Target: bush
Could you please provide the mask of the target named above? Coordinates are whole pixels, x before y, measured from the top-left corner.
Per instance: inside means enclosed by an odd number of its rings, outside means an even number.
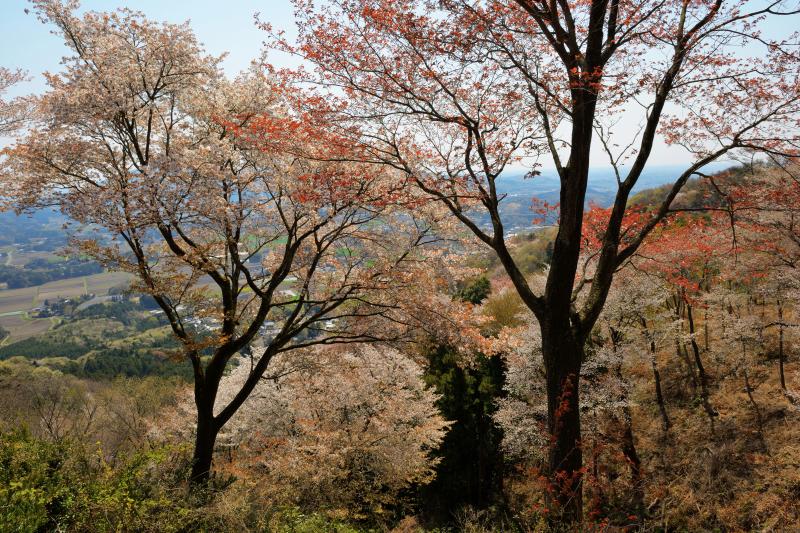
[[[68,530],[73,531],[172,531],[185,530],[189,524],[202,525],[202,516],[186,496],[185,474],[189,471],[186,449],[172,447],[160,447],[121,458],[112,464],[102,459],[102,452],[92,453],[78,444],[65,441],[55,443],[35,438],[24,428],[0,434],[0,531]]]
[[[358,529],[351,525],[331,519],[320,513],[305,514],[295,508],[290,508],[274,513],[267,530],[277,533],[315,533],[319,532],[342,533],[365,533],[372,530]]]

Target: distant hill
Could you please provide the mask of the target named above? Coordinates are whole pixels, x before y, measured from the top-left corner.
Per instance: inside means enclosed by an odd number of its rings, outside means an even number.
[[[526,179],[523,172],[509,172],[497,181],[498,191],[506,196],[501,205],[501,216],[510,233],[532,228],[532,220],[535,216],[531,209],[531,203],[534,197],[552,204],[559,202],[560,181],[555,171],[544,171],[542,175]],[[591,170],[586,199],[587,203],[594,203],[604,207],[610,206],[616,194],[617,184],[613,168],[597,168]],[[673,182],[686,166],[656,166],[645,170],[633,190],[634,193],[658,187]],[[723,162],[707,166],[704,172],[718,172],[728,167],[732,164]],[[487,227],[489,223],[488,217],[481,223]]]
[[[29,214],[18,215],[13,212],[0,212],[0,246],[16,245],[26,245],[33,246],[44,251],[51,251],[66,244],[66,235],[62,226],[68,219],[56,210],[48,209],[42,209]]]
[[[510,232],[514,232],[531,228],[534,215],[531,209],[531,202],[534,197],[551,203],[558,203],[560,183],[555,171],[546,171],[534,178],[526,178],[523,171],[509,171],[497,181],[499,193],[507,195],[501,204],[501,215]],[[65,216],[54,210],[41,210],[29,215],[16,215],[11,212],[0,212],[0,246],[15,244],[28,244],[42,249],[53,250],[67,243],[63,225],[68,221]],[[606,207],[612,203],[617,187],[615,175],[612,168],[597,168],[591,170],[587,194],[587,201]],[[673,181],[686,166],[657,166],[646,169],[634,189],[634,193],[648,189],[656,188]],[[706,172],[717,172],[732,165],[729,163],[717,163],[706,168]],[[487,216],[481,223],[488,226],[489,221]]]

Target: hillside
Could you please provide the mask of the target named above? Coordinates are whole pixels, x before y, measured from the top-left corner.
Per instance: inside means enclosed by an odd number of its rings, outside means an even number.
[[[800,2],[551,1],[291,0],[257,13],[237,2],[148,2],[146,8],[71,0],[0,1],[6,64],[0,64],[0,365],[0,531],[32,532],[516,533],[800,532],[800,108]]]

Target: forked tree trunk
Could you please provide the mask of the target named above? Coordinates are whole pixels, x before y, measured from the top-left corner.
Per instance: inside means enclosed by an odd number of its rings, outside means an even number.
[[[559,515],[550,518],[566,523],[576,523],[582,519],[582,465],[581,430],[579,405],[579,379],[584,347],[571,333],[568,325],[560,326],[546,321],[541,324],[543,357],[545,362],[548,406],[548,429],[550,438],[548,460],[550,483],[548,498],[549,509]]]

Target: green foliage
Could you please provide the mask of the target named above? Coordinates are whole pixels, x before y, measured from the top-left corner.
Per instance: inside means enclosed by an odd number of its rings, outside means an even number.
[[[33,439],[25,430],[19,430],[12,433],[0,435],[0,531],[34,531],[53,528],[56,524],[51,517],[51,513],[59,514],[70,497],[70,483],[64,479],[62,469],[67,452],[63,444],[53,444]]]
[[[23,428],[0,435],[0,531],[33,531],[56,530],[85,531],[174,531],[203,528],[201,516],[187,498],[173,497],[181,492],[181,479],[185,470],[185,450],[164,447],[141,451],[114,464],[106,462],[99,452],[91,453],[77,443],[67,442],[54,443],[34,438]],[[192,528],[191,523],[201,527]]]
[[[518,237],[514,242],[512,249],[512,254],[518,266],[523,273],[528,274],[539,272],[549,265],[552,257],[555,234],[552,228],[544,228]]]
[[[483,334],[489,336],[495,336],[504,328],[511,328],[519,326],[523,323],[522,315],[527,308],[516,291],[511,290],[507,290],[490,296],[484,305],[482,311],[491,320],[483,327]]]
[[[33,337],[16,342],[0,348],[0,361],[15,356],[21,356],[30,359],[40,359],[48,357],[65,357],[71,359],[77,359],[91,349],[78,338],[68,341],[64,341],[45,335]]]
[[[124,301],[101,303],[92,305],[73,314],[71,319],[76,320],[104,318],[116,321],[139,332],[159,327],[167,324],[166,318],[155,316],[144,311],[150,309],[143,305],[141,299],[139,303],[135,303],[129,300],[122,300]]]
[[[189,454],[185,447],[161,446],[145,449],[109,462],[99,450],[91,450],[75,442],[51,442],[33,437],[27,430],[19,428],[0,434],[0,531],[89,531],[96,532],[129,531],[173,532],[182,531],[272,531],[278,533],[367,533],[374,531],[353,526],[320,513],[304,513],[295,508],[280,509],[276,512],[246,498],[245,493],[227,488],[191,493],[186,482]]]
[[[461,301],[468,302],[475,304],[480,304],[483,300],[487,298],[491,291],[491,285],[489,279],[484,275],[472,280],[459,290],[456,295]]]
[[[720,191],[716,190],[709,180],[704,178],[694,178],[687,181],[680,193],[673,203],[674,207],[693,209],[704,207],[719,207],[725,204],[725,199],[720,195]],[[647,206],[655,208],[666,198],[672,187],[671,182],[657,187],[646,189],[632,196],[629,201],[629,205]],[[722,173],[726,178],[728,183],[743,183],[747,176],[753,173],[752,167],[744,165],[737,167],[732,167]]]
[[[502,395],[505,376],[505,367],[501,358],[477,354],[465,364],[456,350],[446,346],[430,346],[425,353],[428,363],[424,378],[428,386],[433,387],[440,396],[437,405],[444,417],[454,422],[436,454],[440,459],[435,480],[422,490],[422,502],[427,512],[440,521],[449,521],[453,511],[466,506],[482,509],[491,506],[501,497],[503,463],[501,449],[502,432],[491,417],[496,411],[495,400]]]
[[[295,508],[280,510],[272,518],[269,529],[275,533],[316,533],[320,532],[341,533],[368,533],[373,530],[357,528],[349,524],[332,519],[320,513],[316,513],[306,514]]]
[[[34,360],[39,364],[81,377],[96,379],[112,379],[117,376],[136,377],[150,376],[177,377],[188,380],[192,377],[191,367],[185,361],[172,359],[169,355],[177,346],[175,339],[167,332],[159,329],[163,326],[164,320],[143,311],[140,306],[130,301],[96,304],[79,311],[59,327],[44,334],[0,347],[0,361],[18,357]]]
[[[149,310],[157,310],[161,309],[155,298],[149,294],[143,294],[139,296],[139,305],[142,309]]]
[[[119,376],[132,377],[158,376],[163,377],[179,377],[188,381],[192,379],[192,368],[186,361],[176,361],[162,355],[157,355],[148,350],[140,350],[133,348],[114,348],[101,351],[93,355],[86,360],[82,367],[67,370],[76,375],[93,379],[111,379]],[[173,344],[172,338],[167,338],[169,345]]]
[[[556,231],[554,227],[543,227],[517,236],[510,239],[509,246],[510,251],[517,265],[524,274],[531,274],[540,272],[549,265],[552,258],[554,240]],[[495,254],[489,254],[477,266],[491,270],[501,267],[499,260]]]

